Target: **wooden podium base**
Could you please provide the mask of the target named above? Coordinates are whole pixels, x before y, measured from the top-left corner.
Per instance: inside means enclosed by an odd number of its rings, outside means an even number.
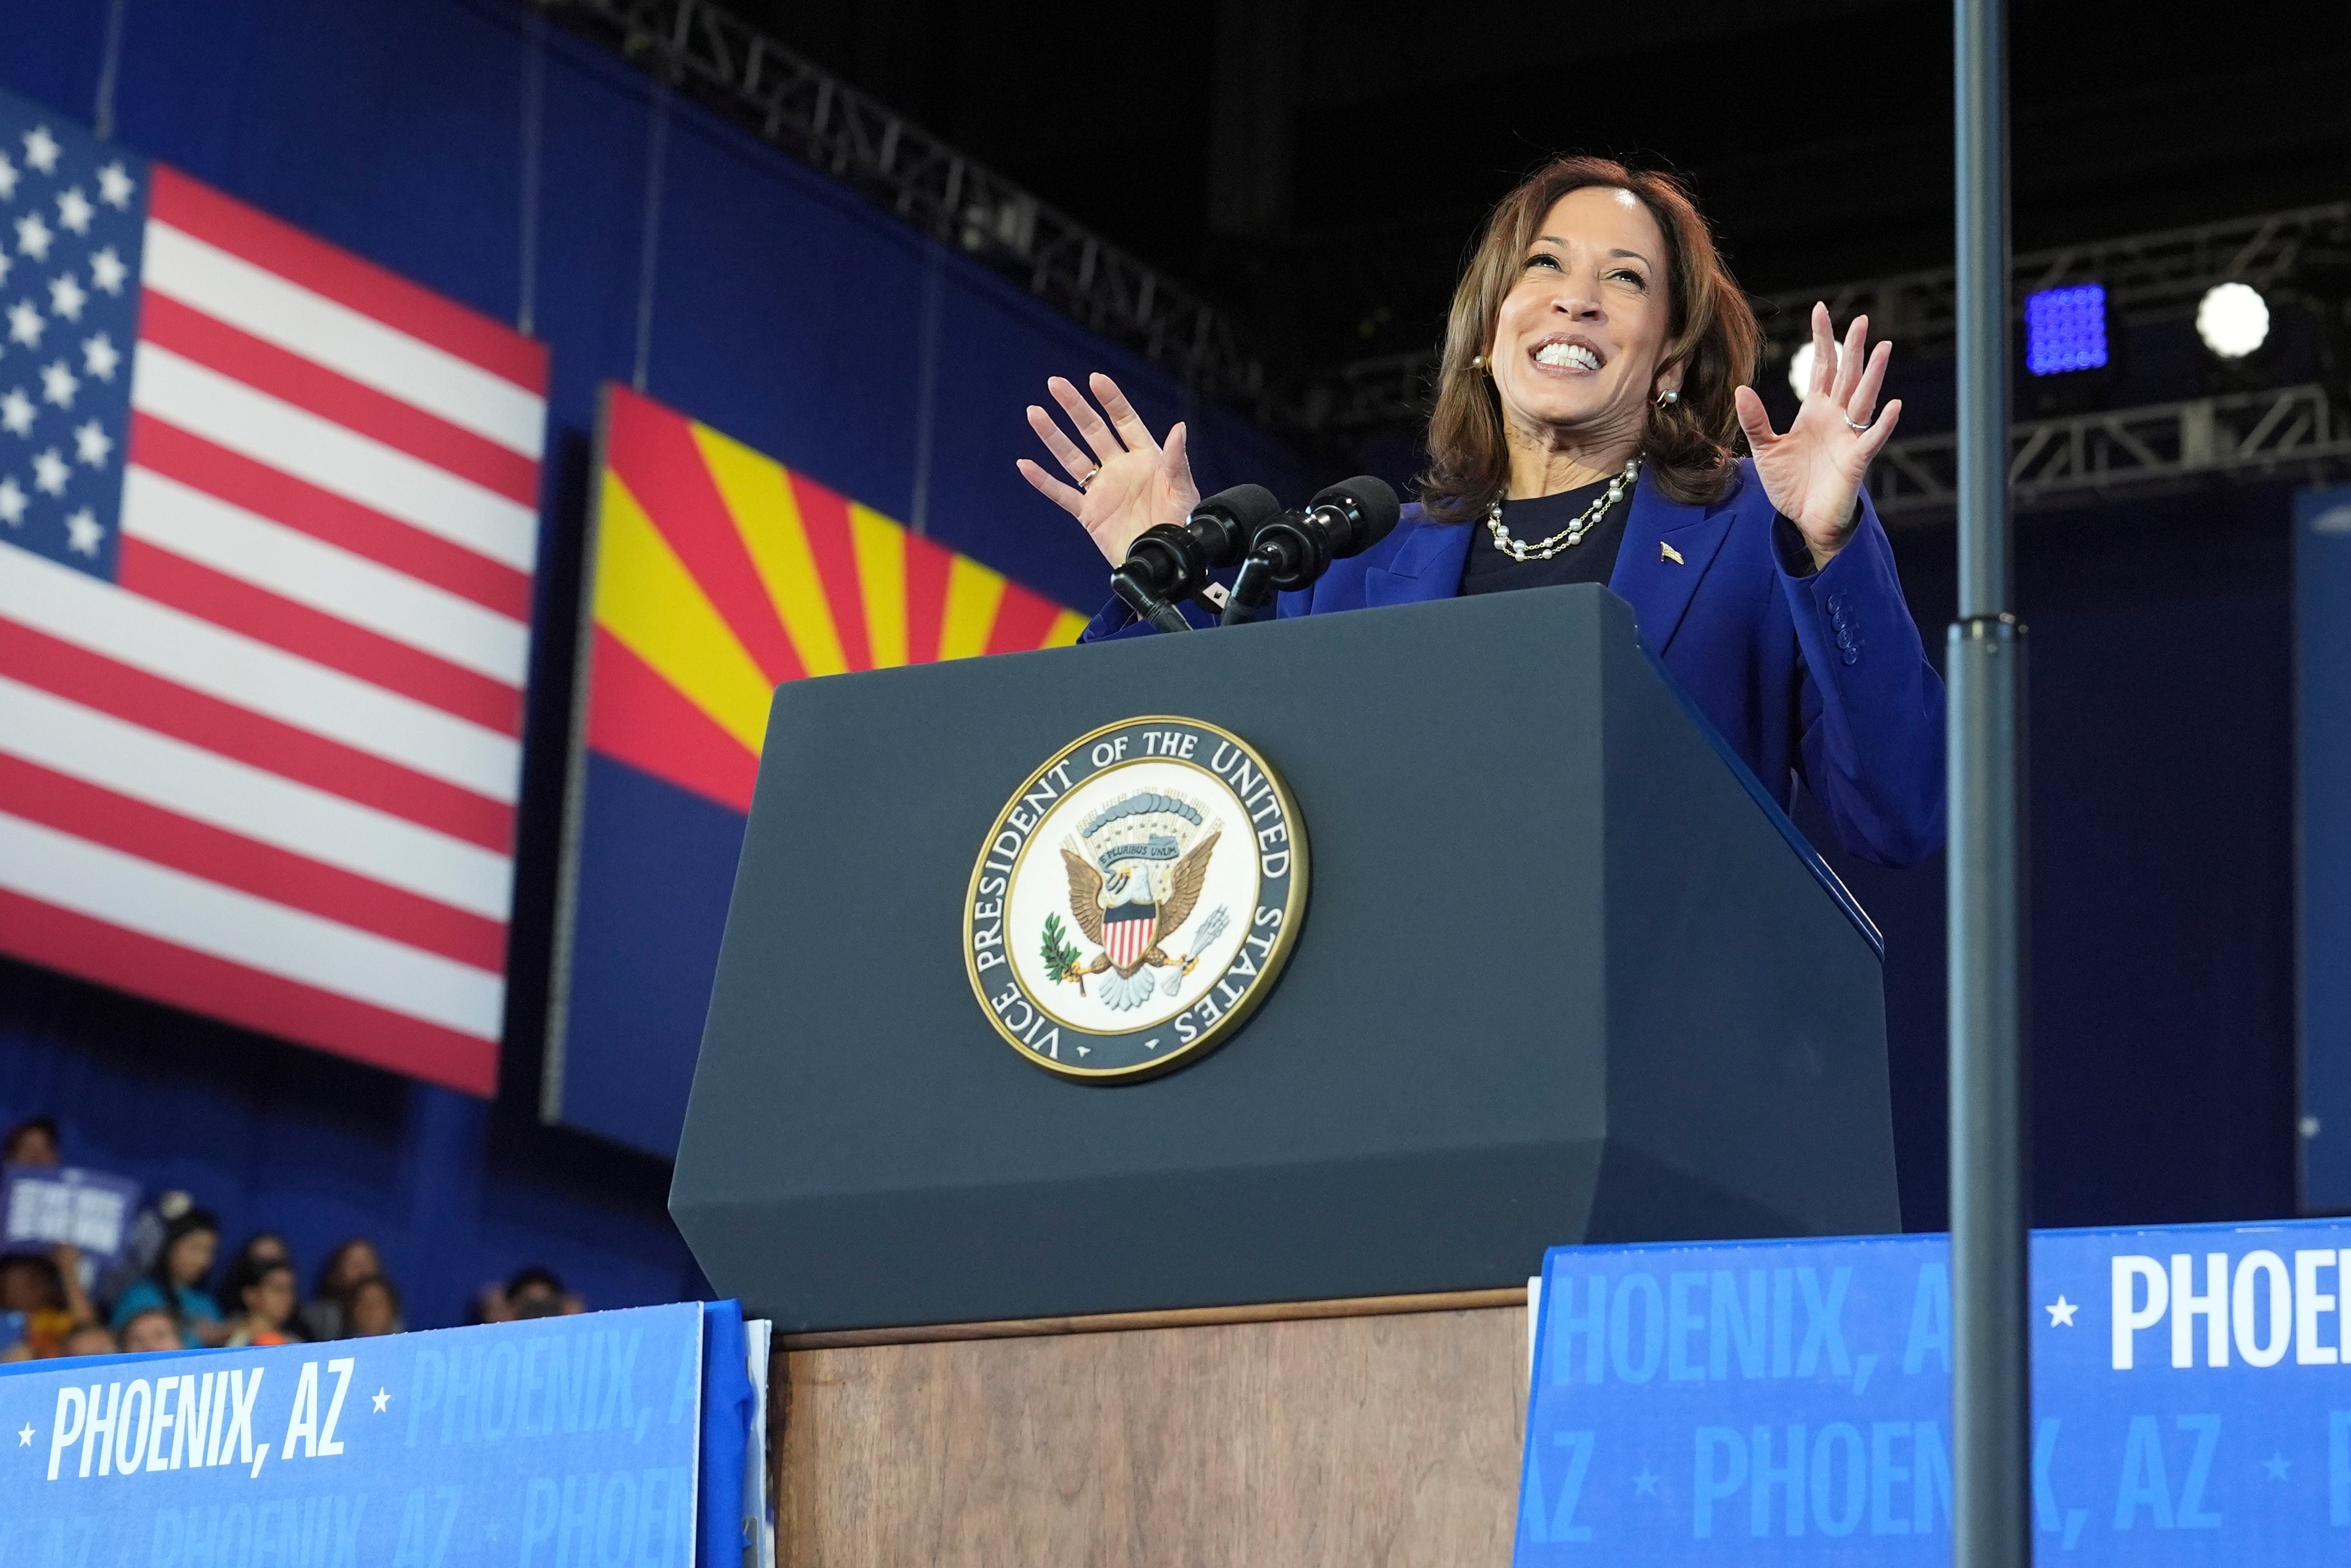
[[[1384,1565],[1506,1563],[1511,1550],[1526,1393],[1525,1291],[1499,1291],[783,1337],[770,1374],[779,1564],[1094,1565]]]

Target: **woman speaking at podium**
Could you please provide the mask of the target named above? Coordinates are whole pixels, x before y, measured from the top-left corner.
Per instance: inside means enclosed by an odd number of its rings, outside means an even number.
[[[1761,343],[1753,314],[1689,197],[1671,178],[1580,156],[1552,162],[1497,205],[1452,303],[1420,495],[1386,538],[1280,603],[1286,616],[1573,582],[1604,582],[1633,606],[1642,638],[1784,808],[1799,776],[1824,808],[1846,849],[1881,864],[1910,865],[1940,847],[1943,837],[1943,692],[1902,594],[1890,546],[1862,480],[1895,427],[1900,402],[1876,407],[1891,345],[1866,353],[1865,316],[1837,343],[1824,305],[1813,309],[1813,377],[1790,428],[1777,433],[1751,385]],[[1048,384],[1084,445],[1036,406],[1029,421],[1071,482],[1024,458],[1023,476],[1079,520],[1114,565],[1147,527],[1183,519],[1197,501],[1179,423],[1160,444],[1107,376],[1091,378],[1100,410],[1065,380]],[[1087,630],[1089,640],[1123,630],[1131,614],[1116,601]]]

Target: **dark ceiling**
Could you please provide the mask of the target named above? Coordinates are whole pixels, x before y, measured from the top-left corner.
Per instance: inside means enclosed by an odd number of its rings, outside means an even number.
[[[1761,292],[1939,264],[1950,255],[1950,19],[1947,5],[1863,0],[1690,0],[1636,7],[1586,7],[1502,0],[1458,8],[1357,8],[1322,0],[1192,0],[1136,7],[944,0],[734,0],[771,32],[1234,311],[1250,345],[1279,366],[1301,370],[1434,341],[1464,249],[1486,207],[1531,165],[1556,151],[1597,152],[1679,171],[1694,183],[1747,287]],[[2239,0],[2227,4],[2046,2],[2017,7],[2011,36],[2014,243],[2022,250],[2351,196],[2351,4]]]

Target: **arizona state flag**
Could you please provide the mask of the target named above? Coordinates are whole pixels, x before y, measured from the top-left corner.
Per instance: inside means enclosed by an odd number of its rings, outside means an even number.
[[[606,388],[595,517],[588,551],[544,1104],[546,1115],[664,1155],[674,1152],[774,685],[790,679],[1074,643],[1085,619],[713,430],[616,385]]]

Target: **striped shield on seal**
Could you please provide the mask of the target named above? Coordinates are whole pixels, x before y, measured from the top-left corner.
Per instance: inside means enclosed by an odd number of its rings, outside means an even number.
[[[1123,904],[1104,912],[1103,939],[1105,949],[1113,965],[1122,970],[1133,969],[1151,949],[1155,940],[1157,909],[1155,904],[1144,903]]]

